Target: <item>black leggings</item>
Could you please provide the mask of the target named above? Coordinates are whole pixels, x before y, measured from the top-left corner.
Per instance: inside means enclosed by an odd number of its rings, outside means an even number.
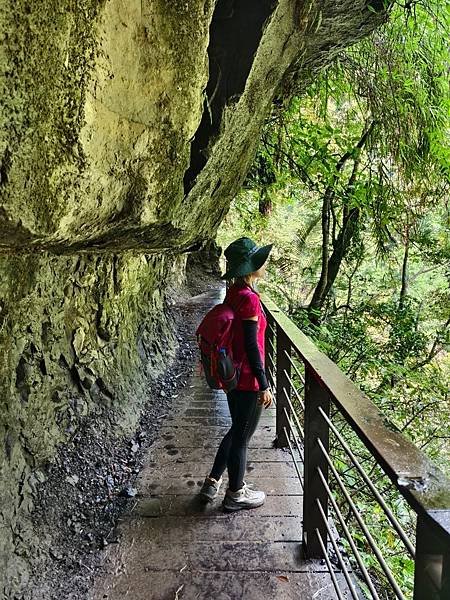
[[[226,468],[228,468],[229,486],[230,491],[236,491],[243,487],[243,479],[246,467],[248,443],[258,424],[262,409],[262,405],[258,404],[256,391],[233,390],[226,395],[232,420],[232,426],[221,441],[210,476],[217,480],[221,477]]]

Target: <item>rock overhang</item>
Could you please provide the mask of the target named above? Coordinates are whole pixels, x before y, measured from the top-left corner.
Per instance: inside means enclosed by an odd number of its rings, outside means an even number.
[[[5,116],[11,111],[11,127],[4,128],[0,197],[0,253],[46,251],[58,253],[135,250],[150,252],[185,252],[212,238],[251,165],[262,126],[275,96],[286,97],[302,92],[315,71],[327,64],[339,50],[365,36],[387,17],[382,3],[332,1],[254,0],[241,4],[225,0],[193,0],[181,2],[120,2],[113,0],[98,5],[87,1],[57,17],[58,34],[48,48],[31,45],[36,55],[13,54],[19,40],[23,45],[40,27],[39,39],[52,36],[55,24],[31,8],[26,23],[4,22],[6,35],[15,26],[15,43],[7,36],[6,62],[24,76],[3,79],[9,98]]]

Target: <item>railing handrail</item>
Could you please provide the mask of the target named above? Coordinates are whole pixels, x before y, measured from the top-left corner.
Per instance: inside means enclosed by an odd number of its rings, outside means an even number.
[[[450,536],[450,481],[432,461],[397,429],[365,394],[342,372],[336,364],[317,348],[314,344],[276,305],[267,295],[261,293],[261,299],[265,309],[284,332],[303,361],[314,373],[322,388],[326,390],[349,424],[372,453],[379,464],[408,503],[434,530],[437,535],[442,535],[447,542]]]

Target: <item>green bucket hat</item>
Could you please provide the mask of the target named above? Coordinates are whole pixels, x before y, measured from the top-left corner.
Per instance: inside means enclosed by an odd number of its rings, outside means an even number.
[[[254,241],[247,237],[241,237],[233,242],[225,249],[224,254],[227,260],[227,266],[228,270],[221,276],[221,279],[228,279],[236,277],[241,277],[257,270],[265,263],[274,244],[269,244],[261,247],[257,246]]]

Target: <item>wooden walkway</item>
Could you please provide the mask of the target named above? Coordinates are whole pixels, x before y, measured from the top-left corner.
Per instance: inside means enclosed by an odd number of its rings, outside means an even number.
[[[267,493],[266,503],[261,508],[229,514],[222,512],[221,503],[226,486],[226,477],[220,494],[214,503],[206,506],[198,500],[197,492],[210,468],[218,445],[230,423],[225,393],[210,391],[201,377],[195,374],[187,384],[185,395],[179,396],[171,414],[167,417],[138,480],[138,495],[136,505],[120,524],[120,543],[107,547],[106,575],[96,583],[94,600],[118,600],[123,598],[149,600],[200,599],[235,600],[272,599],[333,600],[336,596],[326,565],[318,561],[306,561],[301,558],[300,547],[302,519],[302,493],[289,452],[272,448],[275,431],[275,412],[273,408],[265,411],[249,448],[246,480]],[[207,298],[210,303],[221,299]]]

